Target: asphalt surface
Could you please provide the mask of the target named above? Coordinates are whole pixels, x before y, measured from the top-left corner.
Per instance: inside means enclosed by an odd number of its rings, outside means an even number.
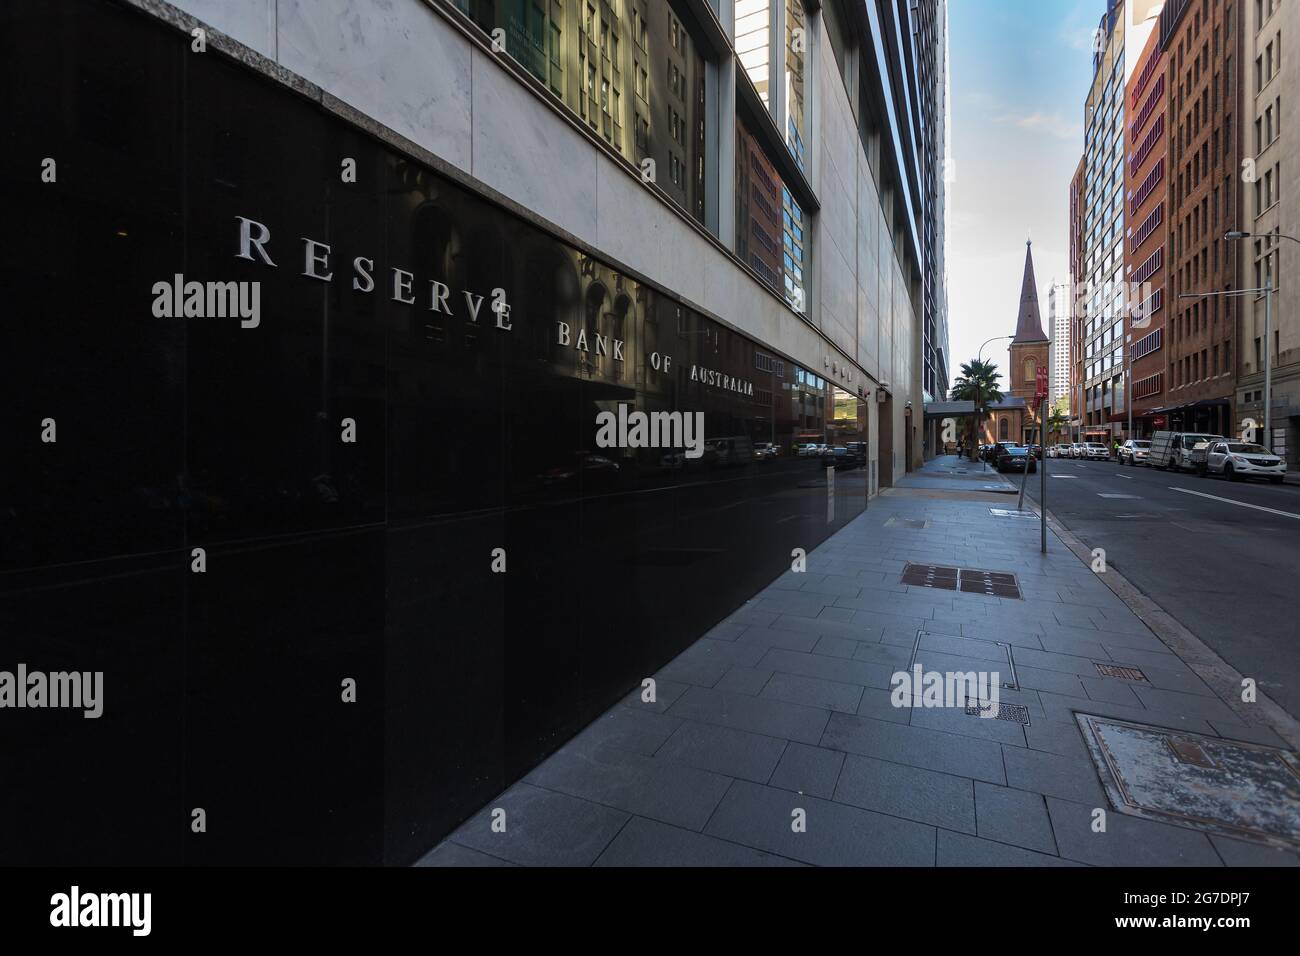
[[[1090,548],[1104,548],[1106,561],[1226,660],[1294,716],[1300,718],[1300,506],[1300,488],[1257,481],[1238,482],[1113,463],[1055,459],[1048,461],[1047,508]],[[1038,501],[1041,476],[1032,474],[1026,493]],[[1019,485],[1021,475],[1006,476]]]

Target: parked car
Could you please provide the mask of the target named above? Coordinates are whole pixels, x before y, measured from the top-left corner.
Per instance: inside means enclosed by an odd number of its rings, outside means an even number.
[[[1198,444],[1229,441],[1225,436],[1190,432],[1157,431],[1152,438],[1147,461],[1149,466],[1163,468],[1167,470],[1176,471],[1193,468],[1192,453]]]
[[[707,462],[719,467],[746,465],[753,459],[753,450],[751,441],[746,435],[708,439],[704,443],[704,457]]]
[[[1151,440],[1133,439],[1128,439],[1119,447],[1118,458],[1119,464],[1133,466],[1147,464],[1151,444]]]
[[[586,451],[578,451],[558,465],[546,469],[536,477],[543,489],[577,488],[580,484],[585,489],[614,487],[620,479],[620,465],[610,458]]]
[[[1053,457],[1060,458],[1068,458],[1070,453],[1070,446],[1067,442],[1066,443],[1058,444],[1053,448]]]
[[[1106,445],[1098,442],[1088,442],[1084,444],[1083,453],[1081,456],[1089,460],[1109,460],[1110,456],[1110,452]]]
[[[1039,460],[1043,459],[1043,447],[1038,444],[1029,444],[1027,447],[1035,458]]]
[[[1028,447],[1011,445],[999,445],[997,454],[994,462],[997,472],[1014,471],[1023,471],[1027,468],[1030,473],[1035,473],[1037,469],[1037,460],[1031,455]]]
[[[862,467],[863,463],[859,456],[845,446],[837,446],[829,449],[827,453],[823,455],[821,461],[824,466],[833,467],[837,470],[850,470]]]
[[[1069,457],[1072,459],[1080,459],[1086,456],[1084,443],[1072,443],[1069,447]]]
[[[816,455],[820,453],[819,446],[815,443],[803,443],[796,446],[796,457],[808,457]]]
[[[778,447],[772,443],[766,442],[758,442],[753,444],[753,456],[755,460],[764,460],[776,457],[778,453]]]
[[[1253,477],[1265,478],[1276,485],[1282,483],[1286,473],[1286,461],[1258,444],[1233,441],[1215,441],[1198,445],[1193,454],[1194,466],[1200,475],[1221,475],[1230,481]]]

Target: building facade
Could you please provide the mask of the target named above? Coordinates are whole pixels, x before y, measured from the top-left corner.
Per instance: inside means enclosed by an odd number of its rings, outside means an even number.
[[[1049,335],[1051,343],[1051,351],[1049,371],[1049,401],[1053,409],[1060,407],[1068,409],[1071,365],[1070,360],[1071,294],[1069,284],[1059,284],[1054,281],[1049,290]]]
[[[1300,127],[1282,112],[1295,106],[1288,98],[1300,93],[1300,5],[1281,0],[1252,0],[1242,4],[1244,16],[1241,95],[1245,158],[1251,161],[1237,228],[1252,235],[1238,244],[1241,281],[1251,288],[1263,288],[1271,282],[1274,289],[1270,327],[1266,330],[1265,299],[1258,295],[1240,299],[1242,326],[1237,350],[1236,423],[1240,429],[1250,420],[1256,423],[1256,440],[1269,437],[1273,451],[1287,458],[1290,469],[1300,469],[1300,287],[1300,244],[1280,236],[1300,237],[1300,195],[1294,187],[1297,170],[1295,158],[1300,150]],[[1264,349],[1271,349],[1271,436],[1264,436]]]
[[[947,124],[948,71],[947,0],[922,0],[915,4],[911,50],[917,82],[915,96],[917,103],[913,126],[925,182],[923,196],[924,297],[922,320],[922,390],[925,403],[945,400],[949,386],[949,342],[945,248],[946,220],[946,185],[951,177]],[[926,433],[927,456],[940,451],[940,422],[932,418]]]
[[[1084,249],[1085,243],[1087,156],[1081,158],[1069,187],[1068,225],[1069,231],[1069,304],[1067,309],[1069,350],[1068,371],[1069,397],[1068,401],[1069,433],[1072,441],[1080,440],[1085,417],[1086,396],[1083,378],[1086,369],[1082,359],[1085,333],[1088,325],[1086,313],[1086,280]]]
[[[1243,2],[1206,3],[1195,0],[1168,0],[1160,16],[1160,43],[1165,63],[1171,134],[1168,149],[1169,316],[1165,324],[1166,412],[1171,428],[1232,435],[1236,431],[1233,414],[1235,345],[1244,299],[1223,293],[1242,289],[1238,248],[1223,237],[1241,219],[1241,136],[1240,81]]]
[[[1076,438],[1110,443],[1121,438],[1127,426],[1127,348],[1132,314],[1144,304],[1134,295],[1126,269],[1126,250],[1137,197],[1145,204],[1151,193],[1165,188],[1164,169],[1156,166],[1138,188],[1142,195],[1129,196],[1126,181],[1129,162],[1127,158],[1128,87],[1161,10],[1160,0],[1110,0],[1095,32],[1093,79],[1084,107],[1085,146],[1083,183],[1079,192],[1080,240],[1074,352],[1078,398],[1072,396],[1072,408],[1077,410]]]
[[[1177,302],[1166,308],[1166,267],[1168,248],[1167,78],[1159,33],[1153,30],[1140,55],[1127,87],[1125,105],[1125,173],[1126,219],[1124,255],[1129,328],[1126,337],[1126,380],[1132,399],[1131,413],[1123,428],[1126,435],[1145,438],[1167,425],[1166,392],[1165,315],[1177,309]]]
[[[6,326],[0,361],[19,398],[2,421],[11,465],[0,488],[0,626],[20,658],[54,669],[103,670],[111,701],[92,745],[32,719],[2,745],[1,762],[44,777],[69,803],[12,807],[28,824],[1,852],[7,860],[76,863],[408,863],[789,566],[792,548],[811,549],[922,459],[927,273],[928,157],[911,118],[941,71],[921,72],[911,4],[724,0],[329,0],[292,6],[270,0],[14,0],[3,44],[10,143],[0,160],[5,207],[31,227],[6,251],[0,282],[31,321]],[[598,422],[635,413],[703,417],[698,447],[606,441]],[[789,452],[808,440],[866,443],[867,468],[834,474]],[[98,792],[96,843],[71,826],[86,786]],[[766,16],[767,59],[740,54],[759,20]],[[208,840],[187,825],[199,807],[222,835]],[[38,440],[45,419],[58,424],[58,443]],[[775,459],[752,456],[759,441],[780,449]]]
[[[1036,399],[1039,370],[1050,371],[1052,345],[1043,330],[1032,256],[1032,243],[1028,242],[1015,334],[1009,346],[1010,360],[1005,394],[1010,398],[1020,400],[1025,408],[1018,440],[1024,443],[1041,443],[1043,439],[1040,430],[1043,419],[1041,405]]]

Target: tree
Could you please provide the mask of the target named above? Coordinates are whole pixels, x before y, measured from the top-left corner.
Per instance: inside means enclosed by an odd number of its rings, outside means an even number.
[[[960,377],[954,382],[950,391],[950,399],[960,401],[973,401],[974,413],[970,422],[971,439],[970,444],[971,461],[978,460],[978,423],[985,419],[990,404],[1000,402],[1003,398],[999,385],[1001,376],[994,362],[978,360],[962,364]]]
[[[1058,437],[1065,432],[1069,425],[1070,421],[1070,417],[1058,409],[1053,409],[1050,414],[1047,423],[1047,430],[1048,434],[1054,437]]]

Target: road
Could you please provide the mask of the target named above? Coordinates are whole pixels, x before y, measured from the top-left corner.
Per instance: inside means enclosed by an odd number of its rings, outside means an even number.
[[[1091,548],[1104,548],[1109,563],[1170,614],[1294,716],[1300,717],[1300,623],[1296,622],[1300,596],[1300,487],[1230,481],[1105,462],[1053,460],[1048,462],[1048,510]],[[1031,474],[1028,493],[1037,501],[1041,481]],[[1009,475],[1018,485],[1021,476]]]

